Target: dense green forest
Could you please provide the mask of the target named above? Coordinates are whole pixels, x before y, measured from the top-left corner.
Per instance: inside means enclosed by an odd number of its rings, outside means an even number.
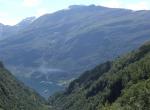
[[[46,102],[42,97],[37,94],[32,90],[24,86],[24,84],[16,80],[11,74],[8,70],[7,71],[1,62],[0,64],[0,110],[48,110],[48,106],[46,106]]]
[[[121,57],[120,57],[113,61],[109,61],[94,68],[94,69],[87,71],[77,79],[72,82],[69,86],[64,92],[55,94],[55,95],[50,97],[49,99],[49,103],[53,106],[53,110],[150,110],[150,41],[142,46],[137,50],[130,53]]]

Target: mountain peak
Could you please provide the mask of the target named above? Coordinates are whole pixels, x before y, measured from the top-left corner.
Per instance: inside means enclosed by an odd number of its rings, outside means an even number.
[[[93,4],[91,5],[71,5],[70,4],[69,9],[76,9],[89,8],[107,8],[103,6],[98,6]]]
[[[3,26],[2,22],[1,24],[0,22],[0,26]]]
[[[21,21],[33,21],[37,18],[34,16],[30,17],[28,17]]]
[[[25,26],[33,22],[36,18],[37,17],[32,16],[34,17],[28,17],[24,19],[20,22],[16,25],[22,26]]]

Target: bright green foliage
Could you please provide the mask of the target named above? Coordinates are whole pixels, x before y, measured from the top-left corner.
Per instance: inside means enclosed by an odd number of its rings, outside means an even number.
[[[138,50],[120,58],[119,58],[112,62],[107,62],[98,66],[92,70],[86,72],[81,76],[77,79],[73,81],[65,92],[57,94],[49,99],[50,104],[52,105],[54,110],[149,110],[150,108],[150,43],[146,43],[146,44],[139,48]]]
[[[37,94],[32,90],[26,87],[20,82],[15,79],[10,73],[10,72],[6,70],[2,64],[1,62],[0,64],[0,110],[48,110],[48,107],[45,106],[45,100]]]
[[[123,91],[123,94],[120,98],[119,97],[117,101],[110,106],[111,105],[105,105],[105,107],[101,110],[149,110],[150,108],[150,79],[149,79],[145,81],[140,81],[139,83],[135,84],[129,88]]]

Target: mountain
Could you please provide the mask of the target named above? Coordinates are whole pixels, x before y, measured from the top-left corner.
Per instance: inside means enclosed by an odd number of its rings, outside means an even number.
[[[30,17],[23,19],[23,20],[16,25],[16,26],[21,27],[24,29],[24,28],[29,26],[36,18],[37,17]]]
[[[0,110],[48,110],[48,108],[46,106],[46,101],[40,96],[32,90],[28,88],[22,83],[18,81],[17,81],[15,77],[11,75],[11,73],[6,69],[5,68],[1,62],[0,64]]]
[[[54,96],[50,97],[49,101],[52,106],[53,106],[53,110],[138,110],[149,110],[150,106],[150,41],[142,46],[137,50],[132,52],[117,59],[113,61],[108,61],[98,66],[91,70],[87,71],[82,75],[78,78],[71,82],[69,86],[64,92],[55,94]]]
[[[5,25],[0,23],[0,40],[3,40],[10,37],[15,34],[17,34],[21,31],[28,27],[30,23],[31,24],[36,18],[34,17],[29,17],[27,18],[26,18],[17,24],[13,26]]]
[[[135,11],[124,9],[110,8],[99,6],[91,5],[89,6],[75,5],[70,7],[67,9],[61,10],[51,14],[47,14],[36,19],[29,23],[27,27],[18,31],[14,31],[12,35],[11,31],[6,33],[9,34],[9,37],[0,41],[0,59],[3,59],[4,64],[13,72],[15,76],[24,82],[29,86],[35,89],[42,95],[46,97],[50,94],[67,86],[70,81],[80,75],[84,71],[88,69],[92,68],[98,64],[115,58],[120,55],[137,48],[143,43],[148,40],[150,40],[149,34],[150,32],[150,24],[149,19],[150,15],[150,11]],[[14,30],[18,28],[13,27]]]

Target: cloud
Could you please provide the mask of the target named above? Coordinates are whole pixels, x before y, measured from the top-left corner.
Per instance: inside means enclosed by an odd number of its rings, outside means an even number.
[[[43,15],[47,13],[49,13],[47,12],[49,11],[44,8],[40,8],[42,9],[38,9],[37,12],[36,17],[42,16]]]
[[[150,2],[148,0],[144,0],[135,2],[128,2],[124,0],[106,0],[108,1],[104,0],[101,2],[102,7],[103,6],[114,8],[123,8],[135,10],[149,10],[150,8]]]
[[[56,12],[58,10],[48,8],[40,7],[42,8],[38,8],[35,15],[37,17],[39,17],[45,14],[48,14]],[[60,8],[59,10],[61,10]]]
[[[1,22],[6,25],[14,25],[18,23],[18,20],[14,19],[10,19],[0,18],[0,22]]]
[[[126,8],[134,10],[149,10],[150,8],[147,1],[143,1],[136,3],[127,5]]]
[[[9,14],[2,12],[0,12],[0,22],[5,24],[6,25],[15,25],[18,21],[18,19],[13,19],[9,18]]]
[[[40,0],[23,0],[23,6],[27,7],[31,7],[36,6],[40,4]]]
[[[9,16],[8,15],[8,14],[4,12],[0,12],[0,18],[3,17]]]
[[[101,2],[101,4],[102,6],[114,8],[119,8],[123,5],[121,1],[119,0],[106,0],[108,1],[104,0]]]

